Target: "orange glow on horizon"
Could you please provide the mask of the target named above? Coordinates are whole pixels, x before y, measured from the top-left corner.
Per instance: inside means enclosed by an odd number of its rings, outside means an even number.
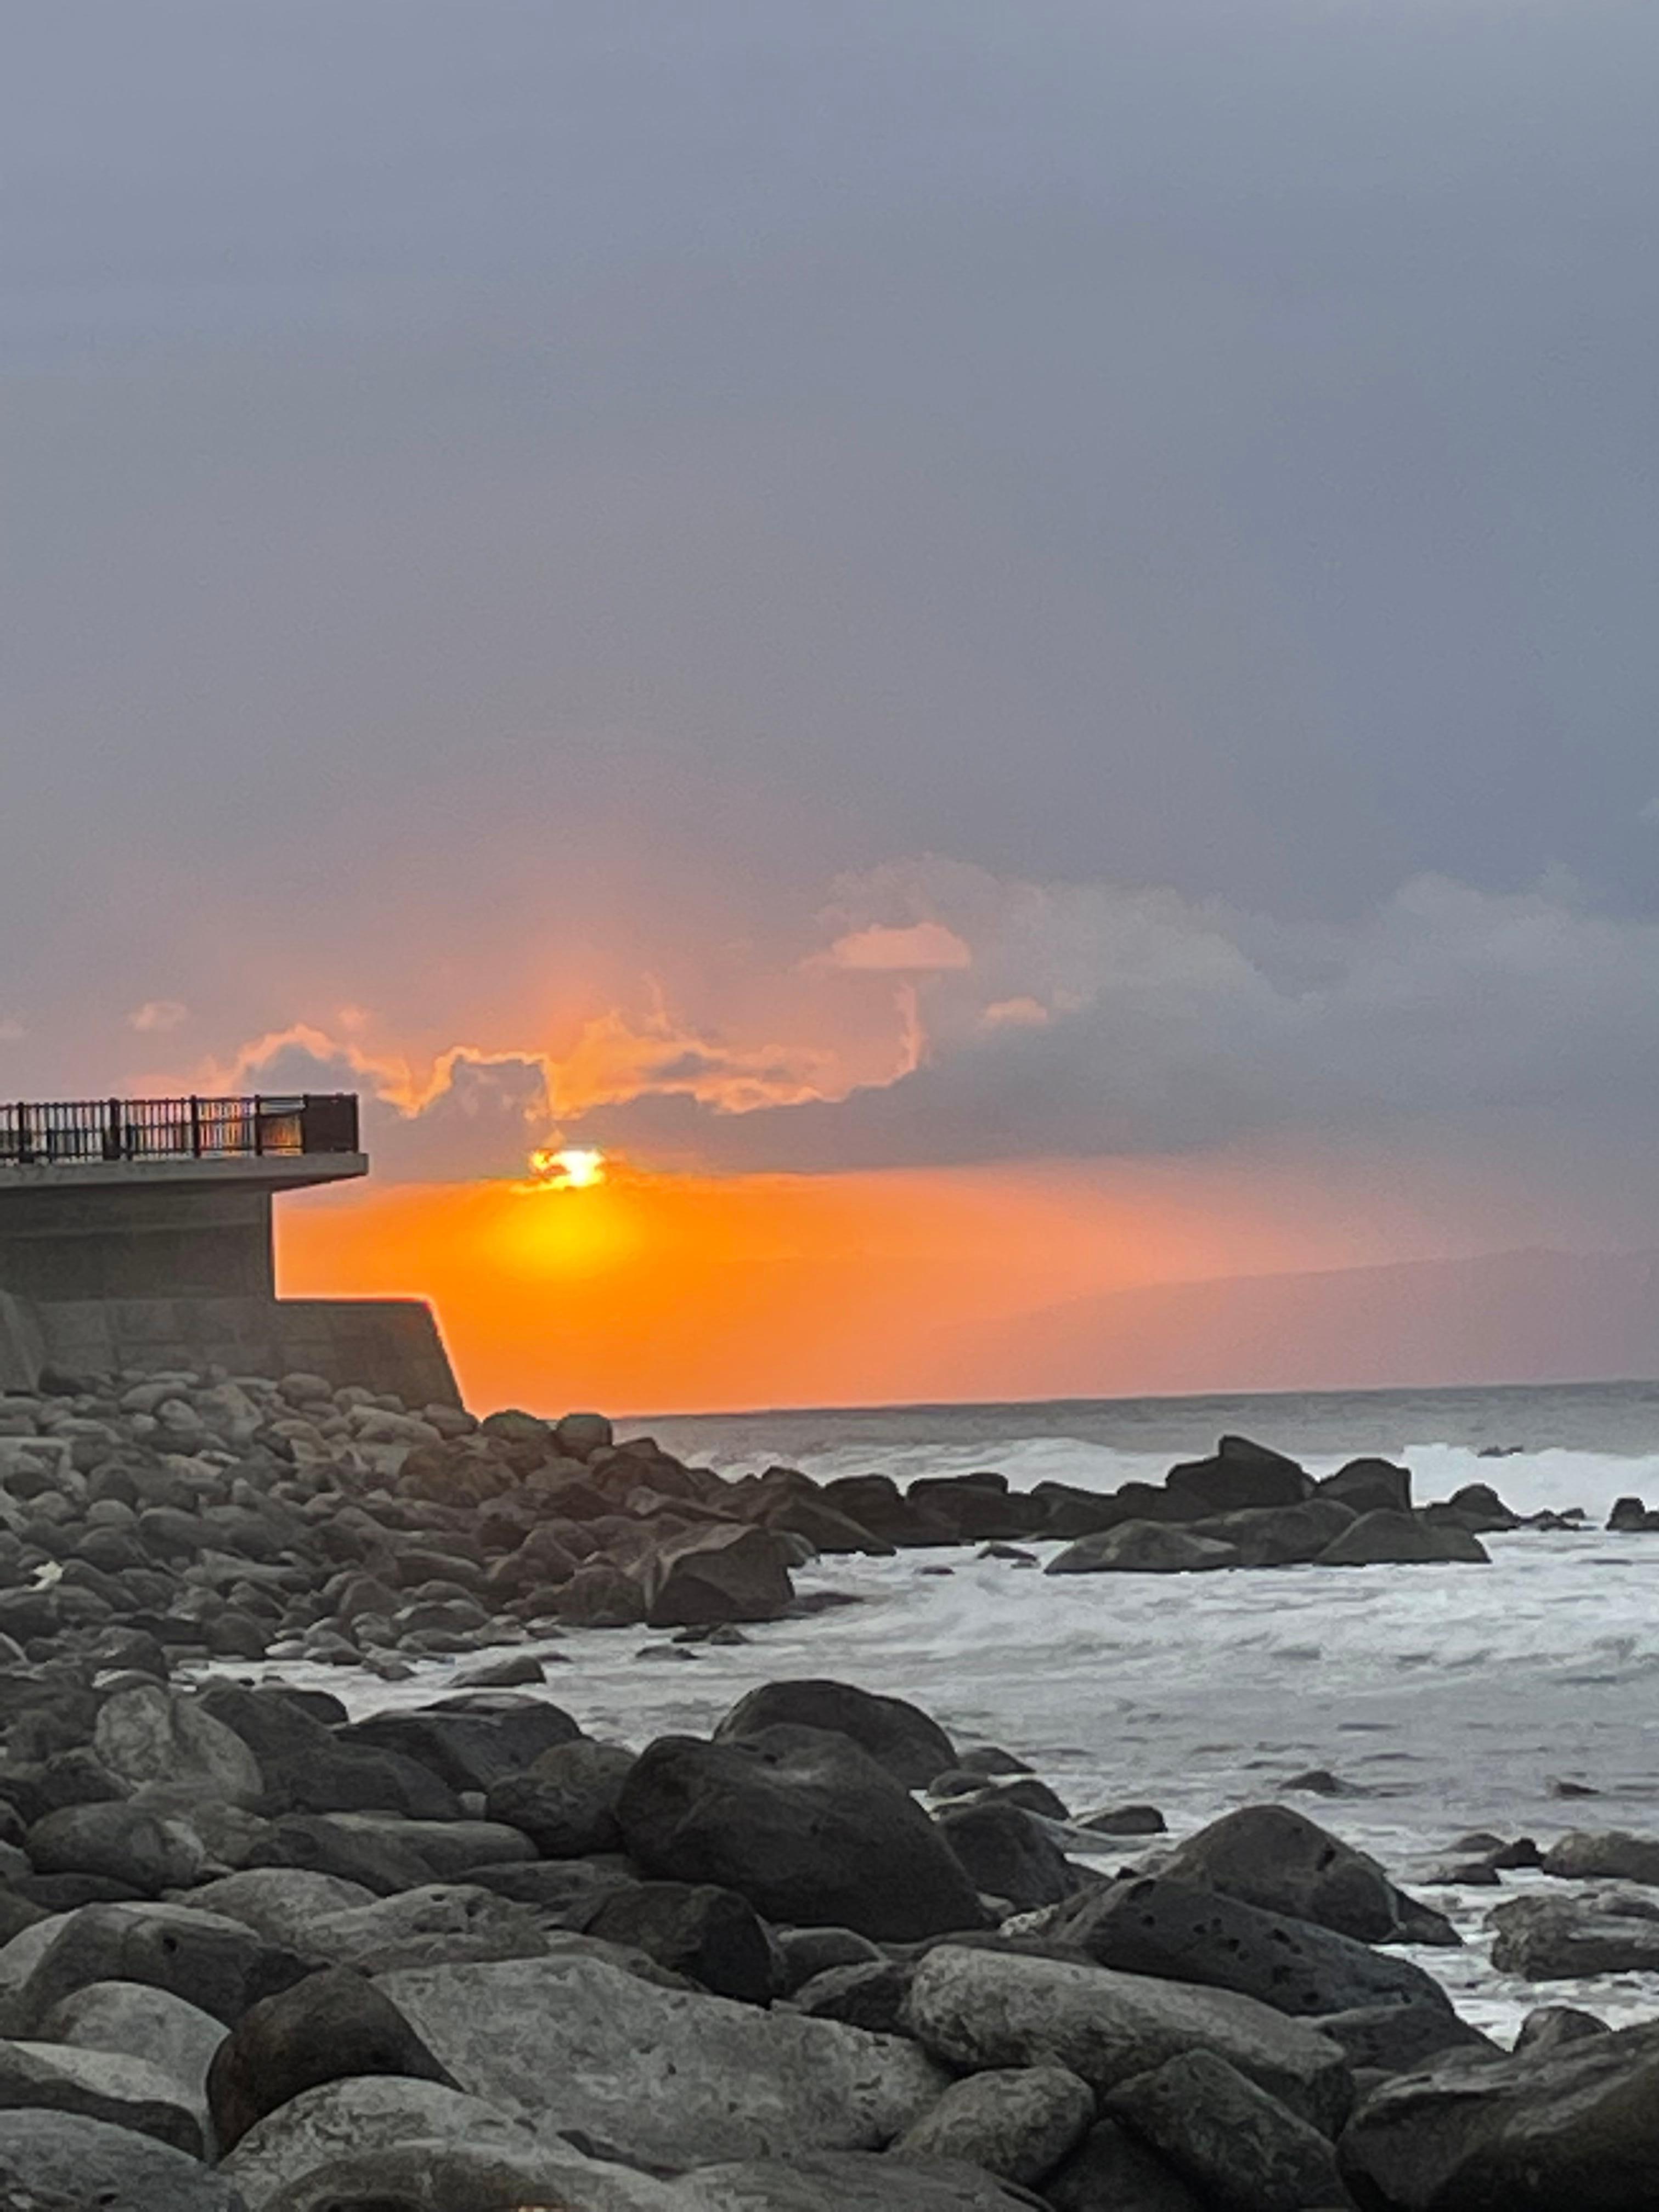
[[[611,1159],[574,1175],[555,1160],[556,1174],[538,1181],[344,1188],[279,1208],[282,1289],[290,1296],[415,1296],[432,1300],[469,1402],[481,1408],[514,1401],[550,1411],[583,1401],[616,1412],[1084,1395],[1152,1387],[1122,1366],[1109,1337],[1088,1328],[1088,1299],[1143,1285],[1356,1264],[1394,1255],[1382,1243],[1403,1227],[1379,1197],[1358,1235],[1354,1208],[1286,1178],[1170,1162],[806,1176],[656,1174]]]

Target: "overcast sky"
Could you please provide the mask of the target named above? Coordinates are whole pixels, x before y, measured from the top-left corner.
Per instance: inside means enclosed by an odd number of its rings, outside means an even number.
[[[1655,655],[1659,11],[1644,0],[58,0],[0,7],[5,633],[0,670],[0,1088],[28,1094],[142,1082],[354,1080],[388,1093],[385,1164],[404,1175],[508,1173],[544,1124],[654,1159],[802,1170],[1191,1152],[1271,1140],[1521,1147],[1609,1193],[1644,1170],[1659,1070],[1659,656]],[[1659,1225],[1644,1180],[1632,1231]]]

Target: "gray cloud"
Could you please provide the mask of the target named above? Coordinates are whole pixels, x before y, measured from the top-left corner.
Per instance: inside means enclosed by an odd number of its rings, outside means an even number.
[[[1148,1154],[1224,1146],[1268,1133],[1378,1131],[1439,1120],[1473,1128],[1540,1112],[1589,1125],[1643,1114],[1659,1075],[1659,924],[1591,911],[1560,881],[1528,894],[1492,895],[1442,878],[1418,878],[1353,926],[1288,925],[1160,893],[1097,886],[1020,884],[938,862],[884,872],[869,885],[876,902],[925,903],[974,948],[972,969],[931,978],[920,1000],[927,1055],[911,1075],[847,1097],[735,1115],[649,1094],[571,1124],[572,1133],[655,1156],[689,1156],[732,1167],[803,1170],[948,1164],[1024,1156]],[[985,1018],[1012,1000],[1022,1007],[1018,1020]]]

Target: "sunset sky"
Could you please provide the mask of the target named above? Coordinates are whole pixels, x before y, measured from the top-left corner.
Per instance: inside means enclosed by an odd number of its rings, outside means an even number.
[[[472,1398],[645,1409],[1011,1395],[1273,1381],[1255,1341],[1200,1319],[1180,1357],[1073,1324],[1120,1292],[1543,1249],[1595,1254],[1659,1247],[1659,659],[1655,657],[1659,11],[1644,0],[64,0],[8,12],[0,284],[7,562],[0,839],[0,1087],[9,1097],[350,1086],[365,1094],[372,1182],[288,1204],[279,1252],[287,1291],[430,1296]],[[599,1152],[584,1188],[530,1158]]]

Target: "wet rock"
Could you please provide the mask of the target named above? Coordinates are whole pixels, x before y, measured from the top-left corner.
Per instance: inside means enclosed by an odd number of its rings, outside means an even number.
[[[581,1733],[574,1718],[550,1702],[537,1699],[506,1703],[498,1710],[459,1710],[452,1701],[415,1710],[381,1713],[339,1730],[336,1741],[348,1747],[395,1753],[428,1766],[453,1791],[485,1790],[523,1771],[544,1751],[577,1739]]]
[[[582,1740],[555,1747],[535,1759],[527,1769],[493,1786],[485,1802],[488,1816],[523,1831],[544,1857],[564,1858],[613,1851],[622,1847],[617,1807],[636,1755],[621,1747]]]
[[[612,1889],[602,1895],[582,1931],[593,1937],[643,1951],[663,1966],[716,1995],[757,2005],[768,2004],[781,1984],[781,1963],[769,1930],[745,1899],[731,1891],[708,1885],[653,1881]]]
[[[1652,2175],[1659,2163],[1659,2030],[1650,2025],[1575,2043],[1560,2051],[1471,2063],[1457,2053],[1376,2089],[1358,2108],[1338,2142],[1340,2167],[1353,2196],[1371,2212],[1560,2212],[1560,2207],[1595,2205],[1599,2212],[1637,2212],[1652,2203]]]
[[[1201,2199],[1157,2154],[1115,2119],[1098,2122],[1080,2147],[1045,2185],[1045,2197],[1053,2212],[1212,2212],[1209,2201]]]
[[[1150,1573],[1175,1573],[1216,1571],[1245,1564],[1233,1545],[1189,1533],[1186,1528],[1142,1520],[1130,1520],[1103,1532],[1081,1538],[1048,1563],[1044,1571],[1050,1576],[1113,1571]]]
[[[579,2127],[597,2140],[623,2143],[637,2154],[677,2162],[796,2153],[817,2148],[875,2148],[893,2139],[938,2099],[946,2078],[913,2045],[833,2023],[654,1987],[592,1959],[569,1957],[387,1974],[378,1984],[462,2087],[495,2104],[521,2106],[561,2130]]]
[[[1419,1966],[1313,1922],[1264,1910],[1237,1898],[1170,1875],[1116,1882],[1089,1893],[1048,1917],[1044,1934],[1116,1970],[1235,1990],[1294,2016],[1339,2013],[1379,2005],[1450,2007],[1438,1984]]]
[[[715,1741],[742,1741],[779,1725],[800,1726],[847,1736],[908,1790],[927,1787],[939,1774],[958,1764],[951,1738],[927,1714],[908,1702],[825,1679],[769,1682],[746,1694],[722,1719],[714,1731]]]
[[[1449,2051],[1466,2051],[1502,2057],[1501,2046],[1458,2016],[1439,1991],[1433,2001],[1367,2006],[1314,2018],[1310,2024],[1343,2049],[1356,2072],[1395,2074],[1414,2070]]]
[[[1106,2100],[1107,2110],[1149,2144],[1205,2198],[1224,2212],[1292,2212],[1341,2204],[1345,2194],[1330,2141],[1231,2065],[1209,2051],[1194,2050],[1170,2059],[1158,2068],[1121,2084]]]
[[[428,1859],[389,1821],[360,1828],[350,1824],[346,1815],[296,1814],[274,1821],[265,1838],[252,1855],[250,1869],[293,1869],[330,1876],[368,1889],[374,1895],[387,1895],[417,1887],[434,1878]]]
[[[1178,1846],[1164,1863],[1164,1873],[1291,1918],[1307,1920],[1368,1943],[1407,1942],[1455,1946],[1459,1940],[1446,1917],[1396,1888],[1377,1863],[1288,1807],[1249,1806],[1223,1816]]]
[[[1077,1816],[1073,1825],[1092,1832],[1115,1837],[1136,1837],[1161,1834],[1168,1832],[1165,1818],[1157,1808],[1147,1805],[1128,1805],[1101,1809]]]
[[[985,1924],[973,1884],[933,1823],[891,1776],[845,1737],[809,1729],[788,1729],[734,1742],[666,1737],[649,1747],[631,1771],[619,1801],[618,1817],[629,1853],[654,1877],[735,1889],[769,1922],[805,1925],[841,1924],[881,1941],[904,1941]]]
[[[848,1929],[808,1928],[783,1930],[775,1937],[783,1989],[791,1995],[819,1973],[846,1966],[884,1963],[884,1954],[875,1943]]]
[[[1419,1516],[1375,1510],[1362,1516],[1319,1553],[1316,1564],[1328,1566],[1359,1566],[1393,1564],[1463,1563],[1490,1564],[1489,1554],[1469,1528],[1455,1521],[1433,1523]]]
[[[339,1966],[313,1974],[285,1990],[250,2008],[220,2045],[210,2067],[206,2087],[221,2154],[232,2149],[259,2119],[306,2090],[345,2077],[392,2075],[455,2086],[396,2007],[362,1974]]]
[[[1040,2066],[1013,2070],[987,2070],[952,2084],[932,2109],[909,2128],[892,2148],[895,2156],[955,2159],[1006,2179],[1034,2186],[1040,2184],[1083,2139],[1095,2118],[1095,2095],[1085,2082],[1062,2067]]]
[[[1304,2024],[1236,1993],[1018,1954],[943,1945],[929,1952],[916,1968],[906,2010],[910,2030],[927,2049],[951,2064],[971,2069],[1054,2063],[1077,2073],[1099,2096],[1190,2050],[1211,2050],[1321,2130],[1332,2130],[1346,2113],[1351,2092],[1348,2067],[1340,2049]]]
[[[1576,1897],[1526,1896],[1496,1907],[1487,1917],[1494,1934],[1492,1958],[1496,1971],[1530,1981],[1659,1971],[1659,1901],[1644,1893],[1611,1891]]]
[[[948,1808],[937,1817],[938,1828],[981,1893],[1003,1899],[1013,1911],[1022,1912],[1054,1905],[1075,1893],[1084,1879],[1032,1815],[1012,1803],[982,1798],[967,1805]]]
[[[640,1571],[646,1597],[647,1626],[665,1627],[774,1620],[784,1617],[794,1595],[788,1571],[790,1556],[781,1536],[772,1529],[746,1525],[715,1525],[669,1539],[647,1558]]]
[[[639,1583],[620,1567],[607,1560],[585,1564],[559,1592],[556,1608],[558,1620],[566,1626],[602,1628],[619,1628],[640,1625],[646,1618],[646,1597]]]
[[[1346,1505],[1328,1498],[1314,1498],[1295,1506],[1248,1509],[1206,1517],[1187,1525],[1189,1534],[1231,1545],[1237,1554],[1237,1565],[1254,1568],[1311,1563],[1353,1523],[1354,1515]]]
[[[1593,2014],[1568,2006],[1546,2006],[1533,2008],[1523,2019],[1514,2045],[1515,2051],[1542,2055],[1612,2031],[1607,2022]]]
[[[1313,1493],[1313,1482],[1297,1462],[1240,1437],[1223,1436],[1212,1457],[1174,1467],[1166,1477],[1165,1488],[1194,1518],[1208,1514],[1298,1504]]]
[[[1540,1864],[1545,1874],[1571,1880],[1609,1880],[1659,1887],[1659,1839],[1639,1837],[1623,1832],[1574,1832],[1559,1839],[1544,1852]]]
[[[1377,1510],[1409,1516],[1413,1510],[1411,1470],[1379,1458],[1364,1457],[1352,1461],[1316,1485],[1316,1495],[1344,1504],[1359,1516]]]

